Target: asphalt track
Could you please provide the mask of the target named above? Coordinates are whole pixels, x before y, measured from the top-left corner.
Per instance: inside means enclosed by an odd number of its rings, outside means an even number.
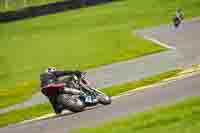
[[[200,18],[197,18],[191,21],[185,22],[184,23],[180,25],[180,27],[176,29],[171,25],[162,25],[158,27],[155,27],[138,31],[138,35],[139,34],[146,37],[146,38],[150,38],[155,39],[160,42],[164,43],[176,48],[177,55],[181,58],[177,59],[179,66],[189,67],[193,64],[200,64],[200,53],[199,55],[200,47],[200,37],[199,39],[200,31]]]
[[[156,87],[136,91],[131,94],[124,96],[114,100],[112,104],[108,106],[103,106],[95,109],[89,110],[79,113],[64,116],[55,118],[38,121],[28,123],[20,125],[15,125],[3,128],[0,129],[0,133],[22,133],[26,132],[32,133],[36,133],[40,132],[45,133],[66,133],[70,130],[76,128],[93,126],[104,121],[109,120],[113,118],[125,116],[130,113],[134,113],[143,111],[157,106],[169,104],[179,101],[191,96],[200,96],[200,88],[199,90],[200,82],[200,74],[191,77],[161,85]]]
[[[67,115],[60,117],[23,124],[19,124],[6,127],[0,129],[0,133],[22,133],[26,132],[33,133],[39,132],[48,133],[53,133],[57,132],[61,133],[65,133],[70,130],[75,128],[95,126],[98,122],[99,123],[118,117],[126,116],[126,114],[139,112],[150,109],[157,106],[171,104],[189,97],[194,96],[200,96],[200,75],[198,74],[190,77],[165,84],[155,87],[136,91],[130,94],[119,98],[114,100],[112,104],[108,106],[103,106],[99,108],[94,109],[75,114]],[[153,28],[141,31],[139,34],[149,38],[153,38],[170,45],[176,47],[176,52],[183,57],[182,58],[178,58],[177,62],[185,66],[189,66],[193,64],[200,64],[200,54],[198,53],[200,49],[200,39],[197,37],[200,33],[200,20],[196,20],[188,23],[184,23],[179,29],[174,29],[173,27],[166,25],[161,26],[157,28]]]

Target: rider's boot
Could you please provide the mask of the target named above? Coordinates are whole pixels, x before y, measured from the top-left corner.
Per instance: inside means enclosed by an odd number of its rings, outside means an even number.
[[[54,110],[56,114],[61,114],[63,110],[64,109],[62,105],[57,105],[55,109]]]

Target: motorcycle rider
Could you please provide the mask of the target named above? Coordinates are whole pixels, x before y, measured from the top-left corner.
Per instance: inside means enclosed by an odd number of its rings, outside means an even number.
[[[42,90],[41,90],[44,95],[48,97],[49,100],[52,105],[55,112],[57,114],[61,113],[63,108],[61,104],[60,106],[57,101],[57,98],[61,90],[62,92],[63,93],[77,95],[81,94],[82,92],[76,89],[72,88],[70,88],[66,87],[66,82],[59,80],[60,77],[73,75],[74,74],[78,76],[80,76],[82,72],[77,70],[63,70],[65,71],[56,70],[56,68],[54,67],[48,67],[48,68],[45,72],[40,75],[41,86]],[[63,89],[55,89],[57,88],[65,88]],[[47,91],[48,88],[48,93]]]
[[[185,19],[184,18],[184,14],[182,9],[178,8],[176,12],[176,17],[180,19],[181,20]]]

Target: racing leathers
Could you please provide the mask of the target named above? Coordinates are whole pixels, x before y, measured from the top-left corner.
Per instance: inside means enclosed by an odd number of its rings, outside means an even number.
[[[56,114],[61,113],[62,109],[62,105],[59,105],[57,98],[60,93],[72,94],[76,95],[81,93],[80,91],[74,88],[66,87],[66,82],[64,82],[61,80],[59,80],[60,77],[73,75],[74,74],[78,76],[81,75],[81,72],[76,70],[77,71],[69,70],[64,70],[66,71],[61,71],[47,72],[43,73],[40,75],[41,87],[42,88],[41,90],[44,95],[48,97],[49,100],[52,105],[55,112]],[[58,89],[58,88],[62,88],[63,89]]]

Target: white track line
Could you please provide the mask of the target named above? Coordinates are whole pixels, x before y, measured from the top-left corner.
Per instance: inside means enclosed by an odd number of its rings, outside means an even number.
[[[56,116],[56,114],[54,113],[49,113],[51,114],[42,115],[44,116],[37,117],[33,119],[27,120],[23,120],[25,121],[20,122],[20,124],[23,124],[35,121],[44,119]]]
[[[176,50],[176,47],[170,46],[164,43],[160,42],[160,41],[153,38],[152,38],[145,36],[144,37],[144,38],[153,42],[167,48],[171,49]]]
[[[51,113],[43,115],[44,116],[37,117],[33,119],[27,120],[25,120],[21,122],[18,123],[20,124],[24,124],[36,121],[43,120],[50,118],[62,116],[67,115],[73,113],[67,110],[63,110],[62,113],[63,114],[57,115],[55,113]],[[88,110],[96,108],[98,106],[94,106],[90,107],[88,107],[84,110]]]

